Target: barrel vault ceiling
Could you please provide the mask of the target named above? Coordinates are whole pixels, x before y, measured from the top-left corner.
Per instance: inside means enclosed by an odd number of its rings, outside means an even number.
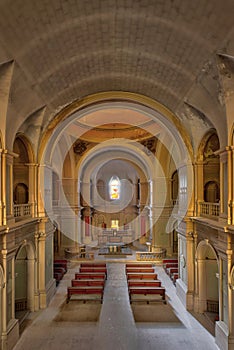
[[[225,134],[225,104],[223,98],[224,94],[220,70],[220,57],[231,59],[234,54],[233,25],[234,4],[232,0],[192,1],[182,0],[39,0],[0,0],[0,92],[7,106],[5,114],[1,114],[2,120],[6,115],[7,125],[13,131],[7,137],[13,137],[17,131],[22,131],[39,138],[55,115],[64,107],[89,95],[110,91],[121,91],[141,94],[157,101],[173,112],[185,126],[191,138],[196,138],[194,130],[202,130],[212,127],[218,128],[220,124]],[[126,122],[131,126],[131,119]]]

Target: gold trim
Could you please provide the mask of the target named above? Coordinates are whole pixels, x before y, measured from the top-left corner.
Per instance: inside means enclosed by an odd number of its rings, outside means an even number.
[[[117,102],[117,101],[137,103],[138,104],[152,109],[158,112],[163,116],[167,118],[176,128],[180,134],[186,146],[190,156],[193,160],[193,150],[192,146],[191,141],[184,127],[180,121],[168,108],[156,101],[146,96],[135,93],[128,92],[114,91],[109,91],[107,92],[102,92],[87,96],[80,100],[77,100],[73,102],[58,113],[49,124],[46,130],[42,136],[38,154],[38,161],[40,162],[45,147],[47,142],[53,131],[59,123],[65,120],[70,116],[76,112],[84,109],[90,106],[104,102]]]

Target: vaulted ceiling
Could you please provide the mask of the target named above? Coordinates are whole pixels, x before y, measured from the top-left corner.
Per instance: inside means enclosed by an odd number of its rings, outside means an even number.
[[[225,117],[225,104],[223,100],[223,86],[220,78],[219,59],[222,55],[234,55],[233,25],[234,4],[232,0],[193,1],[183,0],[49,0],[1,0],[0,5],[0,93],[5,99],[6,106],[7,127],[12,130],[7,137],[11,138],[19,131],[39,135],[44,131],[56,114],[66,106],[89,95],[109,91],[122,91],[140,94],[154,99],[172,111],[184,125],[190,137],[196,139],[197,131],[212,127],[221,129],[221,133],[226,134]],[[131,120],[127,120],[127,124],[131,125]]]

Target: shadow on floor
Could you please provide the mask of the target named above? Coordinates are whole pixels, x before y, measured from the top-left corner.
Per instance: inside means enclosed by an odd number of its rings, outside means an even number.
[[[131,305],[134,318],[135,322],[140,322],[161,323],[176,323],[181,325],[182,326],[183,325],[179,318],[177,317],[173,308],[168,304],[159,303],[155,303],[153,302],[149,304],[136,302],[135,304],[134,301]]]
[[[92,301],[85,302],[85,303],[81,301],[72,301],[68,303],[66,303],[66,302],[62,304],[60,308],[58,313],[54,319],[55,322],[98,322],[102,305],[98,302]]]

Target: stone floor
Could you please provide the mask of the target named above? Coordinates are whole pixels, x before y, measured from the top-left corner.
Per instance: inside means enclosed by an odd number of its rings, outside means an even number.
[[[84,350],[178,350],[213,350],[218,349],[215,343],[214,337],[204,328],[196,320],[191,314],[187,312],[176,295],[176,289],[166,274],[161,266],[156,266],[156,270],[163,284],[166,288],[167,301],[174,313],[177,322],[165,322],[167,308],[162,318],[163,322],[135,322],[131,306],[128,298],[127,285],[124,267],[124,259],[117,258],[107,262],[108,272],[108,276],[105,287],[104,298],[98,322],[55,321],[66,298],[66,289],[78,268],[79,264],[73,263],[59,285],[56,292],[47,309],[29,315],[26,321],[26,326],[22,332],[21,337],[14,350],[71,350],[75,349]],[[77,312],[76,301],[72,301],[74,308],[73,312]],[[164,313],[160,307],[160,313]]]

